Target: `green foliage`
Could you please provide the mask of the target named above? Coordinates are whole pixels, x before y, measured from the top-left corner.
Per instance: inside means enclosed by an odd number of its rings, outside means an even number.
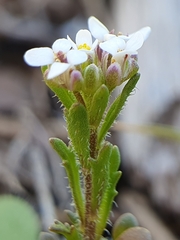
[[[29,204],[20,198],[9,195],[2,195],[0,198],[0,239],[5,240],[37,240],[40,230],[40,224],[37,215]]]
[[[50,227],[50,230],[53,232],[64,235],[65,236],[67,240],[82,240],[82,235],[80,233],[79,229],[73,225],[71,225],[68,223],[64,223],[64,224],[59,221],[56,220]]]
[[[85,166],[88,158],[90,154],[89,144],[90,134],[88,117],[87,112],[85,108],[82,104],[78,103],[74,103],[71,107],[66,113],[67,127],[68,131],[72,144],[73,147],[79,158],[81,162],[82,166]]]
[[[112,148],[112,152],[109,159],[109,173],[106,177],[108,178],[108,184],[107,188],[104,191],[103,198],[102,198],[98,213],[98,219],[96,228],[96,232],[97,236],[101,235],[101,234],[104,229],[106,225],[109,214],[111,210],[112,204],[114,198],[117,194],[118,193],[116,190],[116,185],[121,176],[121,172],[119,171],[118,170],[120,163],[120,156],[119,151],[117,146],[113,146]]]
[[[74,96],[72,92],[71,92],[67,89],[63,88],[57,81],[53,81],[47,80],[45,82],[48,87],[53,91],[58,98],[61,103],[68,109],[72,106],[72,104],[76,102],[75,96]]]
[[[93,160],[91,161],[92,177],[92,203],[91,201],[92,207],[92,211],[93,211],[95,215],[97,210],[98,211],[105,189],[108,187],[109,180],[107,176],[109,175],[109,159],[111,155],[112,149],[112,145],[108,143],[105,143],[101,150],[99,152],[99,156],[98,154],[97,160]]]
[[[108,103],[109,97],[109,91],[106,85],[101,85],[101,86],[95,93],[92,99],[92,100],[89,112],[90,121],[90,125],[92,125],[96,127],[98,127],[101,121],[102,121],[103,115],[106,109]]]
[[[84,201],[81,189],[81,186],[79,172],[79,166],[77,163],[75,155],[66,145],[63,141],[57,138],[50,138],[50,142],[52,146],[61,158],[62,160],[63,166],[64,166],[68,177],[69,183],[73,197],[74,202],[80,218],[83,223],[84,221]]]
[[[138,222],[134,215],[133,215],[130,213],[124,213],[126,214],[122,214],[116,221],[113,227],[112,232],[113,239],[117,239],[124,231],[132,227],[136,227],[138,226]]]
[[[110,107],[106,115],[103,123],[99,131],[98,138],[98,144],[100,144],[106,135],[109,130],[111,126],[114,122],[118,116],[124,105],[127,99],[135,87],[140,77],[140,76],[138,73],[132,77],[126,84],[122,91],[122,92],[115,100]]]

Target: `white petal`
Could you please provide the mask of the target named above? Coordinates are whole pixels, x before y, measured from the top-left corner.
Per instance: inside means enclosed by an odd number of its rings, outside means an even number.
[[[72,64],[73,65],[77,65],[82,63],[86,61],[88,57],[86,53],[82,51],[78,50],[70,50],[67,54],[67,59],[68,63]]]
[[[58,76],[67,70],[70,66],[71,65],[67,63],[55,62],[51,65],[49,72],[47,76],[47,79],[51,79]]]
[[[144,38],[142,34],[140,33],[142,32],[135,32],[137,33],[133,34],[131,38],[127,41],[126,48],[127,51],[135,51],[142,47],[144,40]]]
[[[91,33],[87,30],[81,30],[77,32],[76,37],[76,42],[77,46],[81,45],[86,43],[90,48],[92,45],[92,38]]]
[[[63,38],[61,39],[59,39],[54,42],[52,46],[52,48],[54,52],[54,53],[58,53],[60,51],[64,53],[68,52],[70,50],[71,46],[71,44],[67,39]]]
[[[117,37],[113,38],[111,38],[111,40],[116,42],[116,44],[118,47],[118,51],[121,51],[125,49],[126,45],[125,41],[121,38]]]
[[[108,40],[114,37],[116,37],[116,35],[112,34],[108,34],[110,33],[104,35],[104,40]]]
[[[114,37],[110,39],[109,40],[99,44],[100,48],[107,52],[112,54],[113,55],[117,53],[119,51],[120,51],[124,50],[125,46],[125,41],[123,39],[116,37]]]
[[[101,41],[105,40],[104,39],[104,36],[109,33],[109,30],[96,18],[92,16],[88,19],[88,25],[89,29],[93,36],[95,38]]]
[[[144,39],[144,41],[148,38],[151,32],[151,28],[149,27],[145,27],[141,29],[137,32],[139,32],[143,35]]]
[[[100,48],[105,51],[113,55],[117,53],[118,49],[118,47],[115,43],[114,45],[114,42],[109,40],[110,41],[106,41],[104,42],[99,44]]]
[[[77,46],[67,34],[67,38],[69,42],[70,42],[72,47],[77,50],[78,49]]]
[[[36,67],[48,65],[53,63],[54,61],[54,54],[51,48],[45,47],[42,47],[38,48],[34,48],[27,51],[24,55],[24,59],[25,61],[28,65]]]
[[[133,55],[139,54],[135,51],[131,52],[133,51],[128,51],[124,50],[124,51],[119,52],[113,56],[113,59],[115,59],[115,61],[119,63],[121,66],[123,63],[125,55],[130,55],[135,54]]]
[[[131,35],[118,35],[118,37],[126,41],[130,39]]]

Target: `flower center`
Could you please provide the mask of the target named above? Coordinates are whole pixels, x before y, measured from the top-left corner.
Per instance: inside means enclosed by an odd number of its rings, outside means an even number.
[[[54,54],[55,62],[63,62],[64,60],[64,53],[60,51],[59,52]]]
[[[82,49],[89,50],[91,49],[90,46],[85,43],[80,45],[79,44],[78,49]]]

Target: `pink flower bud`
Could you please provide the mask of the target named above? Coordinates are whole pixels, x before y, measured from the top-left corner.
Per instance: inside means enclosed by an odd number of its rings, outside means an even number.
[[[81,72],[77,70],[73,70],[70,75],[70,77],[68,85],[68,89],[71,91],[80,91],[82,89],[83,79]]]
[[[106,74],[106,86],[108,87],[109,91],[112,91],[116,86],[120,85],[121,81],[121,75],[122,77],[121,69],[121,65],[120,67],[119,63],[115,62],[111,64],[108,68]]]

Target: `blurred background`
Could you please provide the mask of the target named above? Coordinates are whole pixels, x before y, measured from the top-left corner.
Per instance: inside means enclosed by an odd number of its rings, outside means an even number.
[[[142,127],[151,124],[157,125],[162,124],[169,125],[175,129],[173,133],[180,133],[180,79],[179,75],[180,61],[180,0],[98,0],[9,0],[0,0],[0,6],[0,157],[0,194],[9,193],[26,199],[38,213],[42,223],[42,229],[46,231],[54,218],[65,221],[66,217],[62,210],[70,207],[71,198],[66,186],[68,185],[63,168],[59,166],[59,159],[49,145],[48,138],[52,136],[58,137],[67,141],[64,121],[62,117],[60,105],[43,83],[40,69],[27,66],[23,61],[23,53],[30,48],[41,46],[51,46],[56,39],[64,37],[68,34],[74,39],[76,32],[82,28],[87,28],[87,18],[93,15],[105,24],[109,30],[114,29],[116,33],[120,31],[125,34],[132,33],[145,26],[149,26],[153,29],[150,37],[139,51],[139,62],[141,78],[136,89],[130,98],[119,118],[121,124],[117,123],[112,131],[112,141],[119,146],[121,151],[123,176],[118,185],[119,194],[116,199],[118,207],[114,205],[111,219],[113,223],[117,216],[124,212],[133,212],[138,219],[141,225],[148,228],[152,233],[154,240],[173,240],[180,239],[180,158],[179,135],[175,138],[157,137],[157,131],[150,128],[146,131]]]

